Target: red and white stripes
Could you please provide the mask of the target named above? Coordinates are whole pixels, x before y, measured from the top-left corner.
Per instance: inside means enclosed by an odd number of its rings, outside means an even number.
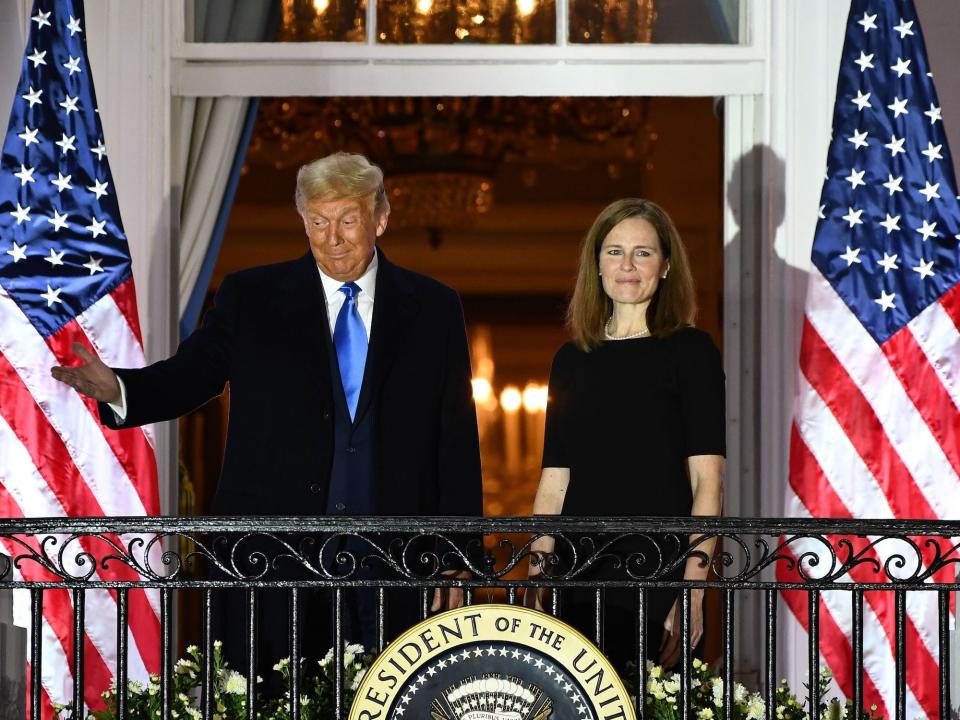
[[[7,517],[105,516],[157,515],[159,511],[156,463],[150,430],[110,431],[99,423],[96,404],[50,377],[50,367],[74,362],[72,344],[79,341],[112,366],[141,366],[144,360],[132,280],[128,280],[49,338],[43,339],[10,296],[0,288],[0,458],[0,513]],[[41,716],[52,717],[50,702],[67,703],[72,699],[73,605],[69,591],[48,589],[44,594],[42,679],[45,703]],[[116,592],[104,589],[85,592],[85,701],[90,709],[102,707],[101,694],[117,671]],[[142,680],[159,669],[159,628],[157,592],[142,590],[129,591],[129,678]],[[116,562],[97,569],[96,578],[108,580],[132,580],[139,577],[132,568]],[[107,548],[105,541],[90,538],[74,542],[77,551],[64,553],[68,561],[84,550],[103,557]],[[30,580],[58,579],[29,560],[20,566],[20,577]],[[29,628],[29,597],[22,591],[15,600],[16,622]],[[0,549],[13,556],[24,549],[7,540]],[[107,537],[126,546],[131,538]]]
[[[790,478],[785,515],[845,518],[950,518],[960,506],[960,369],[959,294],[955,287],[882,345],[878,345],[815,267],[811,272],[801,350],[799,383],[791,439]],[[907,595],[907,717],[935,717],[938,713],[938,685],[937,594],[933,592],[914,592]],[[864,673],[865,703],[877,705],[879,714],[887,716],[894,707],[894,659],[895,637],[894,596],[892,592],[866,592],[864,607]],[[840,591],[821,593],[821,654],[845,694],[852,694],[851,595]],[[900,571],[908,575],[931,561],[934,549],[922,546],[920,555],[905,545],[886,540],[871,548],[869,539],[852,540],[856,549],[882,564],[894,553],[902,550],[909,563]],[[807,598],[803,592],[784,592],[786,602],[802,626],[807,628]],[[878,577],[865,565],[859,565],[844,579],[875,583]],[[797,556],[807,550],[822,556],[827,549],[798,541],[791,548]],[[777,576],[787,581],[796,577],[781,567]]]

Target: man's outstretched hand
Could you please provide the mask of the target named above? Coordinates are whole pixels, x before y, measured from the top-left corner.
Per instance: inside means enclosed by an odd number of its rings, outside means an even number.
[[[79,343],[73,343],[73,350],[80,359],[84,361],[81,365],[70,367],[58,366],[51,368],[51,374],[55,379],[68,385],[81,393],[98,401],[117,404],[121,401],[121,392],[117,378],[113,371],[97,357],[88,352],[84,346]]]

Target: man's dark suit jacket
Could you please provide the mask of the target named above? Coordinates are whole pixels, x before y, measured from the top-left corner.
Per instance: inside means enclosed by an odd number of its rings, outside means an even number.
[[[126,388],[127,415],[120,426],[108,406],[100,404],[101,420],[110,427],[128,427],[180,417],[230,388],[229,424],[222,472],[213,504],[214,515],[325,515],[334,456],[334,429],[343,400],[329,326],[325,298],[315,259],[308,253],[298,260],[246,270],[225,277],[201,327],[181,344],[173,357],[141,369],[116,369]],[[362,462],[362,481],[374,489],[371,504],[379,515],[482,515],[482,492],[477,425],[470,384],[471,372],[462,308],[455,292],[432,279],[395,266],[379,251],[371,335],[360,398],[352,427],[372,431],[372,449],[356,459]],[[287,652],[287,594],[270,590],[261,597],[259,667],[268,678],[268,692],[281,693],[278,677],[268,669]],[[225,641],[224,653],[233,668],[246,666],[244,595],[229,591],[214,598],[213,633]],[[331,642],[329,594],[315,591],[304,598],[304,653],[322,655]],[[419,618],[419,591],[390,591],[388,631],[392,638]],[[351,596],[344,612],[370,607],[370,592]],[[359,616],[353,623],[354,642],[370,622]],[[264,539],[263,549],[271,556],[280,548]],[[293,562],[283,570],[285,578],[299,570]],[[409,557],[434,549],[428,541]]]
[[[181,344],[173,357],[141,369],[115,370],[126,386],[127,415],[120,428],[177,418],[222,393],[227,382],[230,389],[229,427],[221,477],[212,510],[221,515],[319,515],[325,513],[333,453],[334,401],[329,347],[332,342],[321,280],[311,253],[296,260],[250,269],[226,276],[201,327]],[[379,515],[482,515],[482,494],[476,416],[472,399],[470,363],[461,305],[455,291],[425,276],[394,266],[380,251],[369,351],[355,421],[375,407],[374,440],[375,506]],[[111,410],[101,403],[101,418],[107,426],[118,427]]]

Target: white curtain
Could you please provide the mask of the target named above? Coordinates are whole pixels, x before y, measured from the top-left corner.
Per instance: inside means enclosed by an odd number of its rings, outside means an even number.
[[[249,103],[247,98],[187,98],[183,100],[178,114],[175,135],[180,141],[176,150],[174,173],[181,188],[179,249],[179,317],[183,316],[195,287],[212,238],[214,226],[220,213],[223,196],[230,176]]]
[[[221,212],[224,195],[232,172],[250,100],[246,98],[219,97],[215,98],[183,98],[174,113],[174,161],[172,170],[175,189],[180,187],[179,280],[179,316],[182,317],[196,288],[201,269],[209,251],[215,225]],[[279,4],[271,0],[195,0],[187,15],[187,36],[198,42],[245,42],[271,39],[276,30]]]

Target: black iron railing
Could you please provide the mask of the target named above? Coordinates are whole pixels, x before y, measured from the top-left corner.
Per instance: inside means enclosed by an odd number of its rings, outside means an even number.
[[[635,594],[637,687],[646,687],[644,627],[648,592],[675,587],[682,604],[682,637],[689,636],[692,588],[717,589],[722,597],[722,666],[725,717],[732,718],[737,594],[754,590],[764,595],[765,720],[776,719],[777,604],[781,590],[796,590],[806,594],[809,637],[809,705],[811,717],[818,718],[820,599],[824,591],[846,591],[851,604],[854,719],[862,716],[864,593],[875,591],[895,594],[895,718],[904,720],[906,697],[906,599],[909,592],[937,592],[939,617],[940,717],[950,718],[949,595],[958,589],[954,569],[960,558],[960,522],[643,518],[166,518],[0,519],[0,575],[0,589],[25,589],[31,591],[31,718],[40,717],[41,626],[45,591],[67,589],[72,593],[74,706],[83,706],[85,592],[105,587],[116,593],[118,662],[115,671],[118,687],[127,687],[129,592],[136,588],[157,588],[160,596],[161,717],[170,717],[173,664],[173,604],[176,593],[191,589],[202,594],[203,656],[201,711],[205,720],[211,719],[211,608],[215,592],[232,587],[245,591],[248,694],[247,715],[254,718],[258,604],[262,591],[279,588],[289,594],[289,657],[294,668],[306,650],[300,631],[303,592],[312,589],[329,593],[336,687],[343,689],[342,594],[351,588],[370,588],[376,599],[376,644],[381,651],[388,642],[386,591],[400,587],[419,594],[420,617],[428,616],[430,595],[436,587],[463,587],[467,604],[482,600],[477,590],[497,590],[509,604],[522,601],[519,591],[534,587],[549,589],[548,612],[563,617],[564,594],[575,589],[593,594],[595,611],[590,631],[598,646],[605,646],[604,596],[611,589],[628,588]],[[684,642],[679,674],[684,699],[691,688],[691,648]],[[546,558],[531,554],[531,542],[547,534],[555,539],[556,553]],[[682,571],[691,557],[709,568],[706,580],[682,580]],[[533,581],[526,578],[530,559],[543,573]],[[290,673],[290,696],[298,698],[298,673]],[[338,696],[333,717],[340,720],[348,713]],[[715,555],[707,558],[703,546],[718,540]],[[637,693],[637,715],[643,716],[642,692]],[[118,716],[125,714],[122,691],[118,696]],[[290,716],[299,717],[296,702]]]

